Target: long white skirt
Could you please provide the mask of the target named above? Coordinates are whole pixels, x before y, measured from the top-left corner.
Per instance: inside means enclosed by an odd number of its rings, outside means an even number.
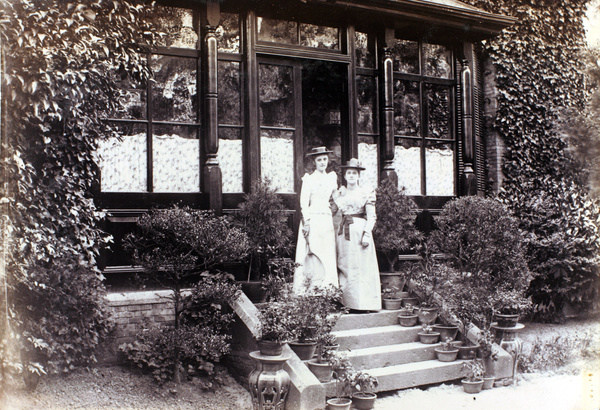
[[[337,241],[339,280],[341,289],[343,293],[343,304],[349,308],[359,310],[381,310],[381,287],[376,252],[372,237],[370,238],[368,247],[363,248],[361,242],[366,220],[361,218],[354,218],[353,223],[348,225],[349,233],[349,240],[345,239],[345,234],[336,235]]]
[[[335,236],[333,222],[331,215],[321,214],[311,215],[309,236],[307,240],[302,233],[303,223],[300,224],[296,252],[296,263],[300,264],[295,270],[293,285],[294,293],[299,294],[316,287],[324,288],[330,285],[337,287],[339,286],[336,262],[336,257]]]

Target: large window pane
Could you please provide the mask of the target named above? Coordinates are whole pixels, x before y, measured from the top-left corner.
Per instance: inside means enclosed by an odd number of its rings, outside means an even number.
[[[157,14],[157,24],[166,34],[166,36],[161,36],[158,42],[158,46],[196,49],[198,46],[198,35],[194,25],[193,11],[189,9],[185,9],[172,7],[165,7],[159,6],[159,11]]]
[[[114,67],[108,70],[108,74],[116,84],[117,102],[115,109],[103,116],[104,118],[125,119],[134,119],[139,120],[146,119],[146,89],[145,85],[131,80],[130,76],[126,74],[123,79],[120,72]]]
[[[417,136],[421,135],[420,103],[419,84],[416,82],[401,80],[394,81],[394,126],[396,135]]]
[[[114,137],[99,141],[98,147],[99,163],[101,175],[101,191],[106,192],[147,192],[147,133],[145,125],[128,124],[119,126],[120,138]]]
[[[218,61],[218,79],[219,85],[218,90],[218,120],[220,124],[228,124],[237,125],[241,123],[241,97],[240,92],[241,88],[240,79],[240,63],[236,62]]]
[[[152,104],[154,120],[162,121],[193,122],[197,122],[197,75],[196,60],[194,59],[154,55],[151,60],[151,67],[154,74],[154,80],[152,94]]]
[[[370,36],[366,33],[359,32],[355,32],[355,48],[356,62],[358,67],[375,68],[374,42],[372,40],[374,36]]]
[[[449,128],[450,122],[450,110],[449,106],[450,102],[450,87],[428,84],[426,84],[425,91],[427,101],[428,123],[428,137],[433,138],[442,138],[446,139],[451,138],[452,135]]]
[[[375,142],[361,141],[358,145],[358,158],[365,169],[366,170],[360,172],[360,186],[372,189],[377,188],[378,174],[378,154],[377,145]]]
[[[393,62],[393,70],[404,73],[419,74],[419,47],[418,42],[402,40],[397,39],[395,45],[392,50]]]
[[[300,26],[300,45],[308,47],[331,49],[339,49],[339,39],[338,28],[323,26],[301,23]]]
[[[227,13],[221,13],[221,20],[216,32],[217,37],[218,51],[232,53],[240,53],[240,30],[239,17],[237,14]]]
[[[200,188],[200,149],[196,127],[172,126],[160,126],[155,128],[153,139],[153,192],[198,192]]]
[[[269,130],[261,130],[261,176],[270,179],[272,186],[277,192],[288,193],[294,192],[294,152],[293,141],[294,133],[289,131]]]
[[[420,147],[421,141],[417,139],[401,139],[395,147],[394,168],[398,176],[398,188],[405,187],[407,195],[421,195],[421,182],[422,178],[421,165],[421,149]]]
[[[291,67],[287,66],[282,66],[261,64],[259,71],[260,114],[261,125],[272,126],[292,126],[294,121],[293,80],[293,71]]]
[[[443,46],[439,45],[425,43],[423,46],[423,75],[444,78],[453,78],[452,63],[452,55],[450,50]]]
[[[243,146],[241,134],[241,129],[220,127],[219,130],[219,149],[217,158],[222,172],[222,189],[223,193],[236,193],[243,192]]]
[[[358,104],[358,117],[357,121],[358,125],[358,132],[365,133],[376,133],[375,122],[375,113],[377,94],[377,85],[375,77],[365,76],[359,76],[356,77]]]
[[[454,155],[453,144],[428,141],[428,145],[426,149],[426,185],[427,195],[434,196],[452,196],[455,194],[454,179],[454,166],[455,162]]]
[[[289,44],[298,44],[297,31],[297,23],[293,21],[271,19],[259,17],[257,18],[258,36],[258,40],[260,41]]]

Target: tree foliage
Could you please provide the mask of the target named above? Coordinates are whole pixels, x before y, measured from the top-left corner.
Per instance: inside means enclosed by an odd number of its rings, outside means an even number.
[[[68,323],[72,315],[77,315],[77,298],[88,290],[87,307],[93,314],[82,317],[81,330],[97,326],[93,321],[105,319],[100,306],[102,297],[100,275],[94,266],[99,250],[110,238],[97,227],[103,215],[95,207],[92,196],[93,188],[98,182],[98,172],[94,157],[98,140],[110,134],[110,128],[100,120],[116,104],[118,92],[109,69],[121,76],[131,76],[145,82],[149,74],[141,44],[152,44],[159,33],[148,28],[146,14],[152,10],[141,2],[121,0],[86,0],[75,2],[52,0],[0,0],[0,39],[2,50],[2,95],[5,103],[2,107],[1,159],[2,163],[3,249],[6,255],[6,265],[10,319],[22,318],[18,325],[20,349],[31,351],[41,344],[49,345],[49,362],[58,361],[48,369],[68,369],[84,355],[91,359],[89,347],[98,343],[98,334],[81,333],[84,343],[77,343],[57,356],[55,346],[64,340],[63,323]],[[63,295],[62,304],[72,304],[73,309],[62,308],[63,316],[52,315],[41,302],[18,306],[17,301],[34,301],[41,291],[47,296],[52,294]],[[95,282],[86,275],[70,275],[66,270],[91,272],[96,278]],[[2,340],[9,335],[3,319]],[[70,285],[63,284],[68,276]]]
[[[587,0],[525,0],[467,0],[468,3],[491,12],[517,17],[518,21],[496,38],[484,42],[482,51],[492,61],[497,72],[498,105],[494,125],[503,137],[506,147],[503,170],[505,177],[500,197],[522,222],[522,226],[527,232],[527,251],[535,278],[531,284],[530,291],[539,313],[548,318],[560,314],[565,303],[570,302],[582,308],[597,307],[600,243],[598,206],[587,193],[586,174],[570,155],[569,140],[562,132],[567,110],[581,111],[584,107],[586,94],[583,61],[580,56],[585,47],[583,23]],[[556,248],[562,248],[561,259],[551,256]]]

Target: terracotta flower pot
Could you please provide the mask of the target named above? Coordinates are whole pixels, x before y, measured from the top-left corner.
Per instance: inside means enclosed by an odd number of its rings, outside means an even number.
[[[396,310],[400,309],[402,303],[402,299],[398,298],[394,298],[396,299],[383,299],[383,305],[384,309],[391,310]]]
[[[373,409],[377,396],[375,393],[365,392],[358,392],[352,394],[352,400],[354,408],[358,410],[366,410]]]
[[[520,314],[495,314],[494,317],[499,327],[503,327],[507,328],[516,327],[517,324],[519,319]]]
[[[484,377],[483,379],[483,383],[482,390],[492,389],[494,385],[495,378],[493,377]]]
[[[433,327],[435,331],[440,333],[440,340],[445,341],[449,338],[452,342],[456,338],[458,331],[458,326],[454,325],[450,325],[434,324]]]
[[[333,374],[333,370],[332,366],[328,363],[321,363],[316,359],[312,359],[307,362],[308,366],[311,371],[317,378],[321,383],[325,383],[331,381]]]
[[[431,325],[436,322],[439,312],[439,308],[424,307],[417,310],[418,319],[420,324]]]
[[[482,380],[470,381],[466,381],[468,380],[464,379],[461,381],[464,391],[467,393],[474,394],[479,393],[482,389],[484,381]]]
[[[301,360],[307,360],[312,359],[315,353],[317,346],[317,342],[313,341],[303,342],[294,341],[287,343],[290,347],[296,354]]]
[[[446,350],[442,350],[441,348],[437,348],[435,349],[434,349],[438,360],[442,362],[451,362],[456,360],[458,353],[458,349]]]
[[[440,335],[438,332],[433,332],[427,333],[419,332],[418,335],[421,343],[426,344],[433,344],[437,342]]]
[[[418,320],[418,316],[413,314],[414,315],[398,315],[398,322],[401,326],[406,327],[411,327],[416,325]]]
[[[352,403],[352,400],[348,398],[331,398],[326,401],[327,405],[327,410],[349,410]]]
[[[416,297],[409,296],[407,297],[403,297],[402,300],[402,306],[405,307],[409,305],[414,306],[415,306],[418,300]]]
[[[464,345],[458,347],[459,351],[458,356],[459,359],[466,360],[471,360],[476,358],[478,353],[479,345],[470,345],[464,346]]]
[[[280,342],[268,340],[261,340],[257,342],[257,346],[261,354],[269,356],[277,356],[282,354],[283,342]]]

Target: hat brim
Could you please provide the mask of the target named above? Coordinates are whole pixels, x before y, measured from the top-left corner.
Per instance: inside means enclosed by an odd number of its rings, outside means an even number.
[[[332,151],[321,151],[323,152],[311,153],[313,152],[305,154],[307,157],[311,156],[315,156],[331,154],[334,152]]]
[[[363,171],[361,170],[365,170],[367,169],[361,166],[355,166],[343,165],[339,167],[343,169],[355,169]]]

